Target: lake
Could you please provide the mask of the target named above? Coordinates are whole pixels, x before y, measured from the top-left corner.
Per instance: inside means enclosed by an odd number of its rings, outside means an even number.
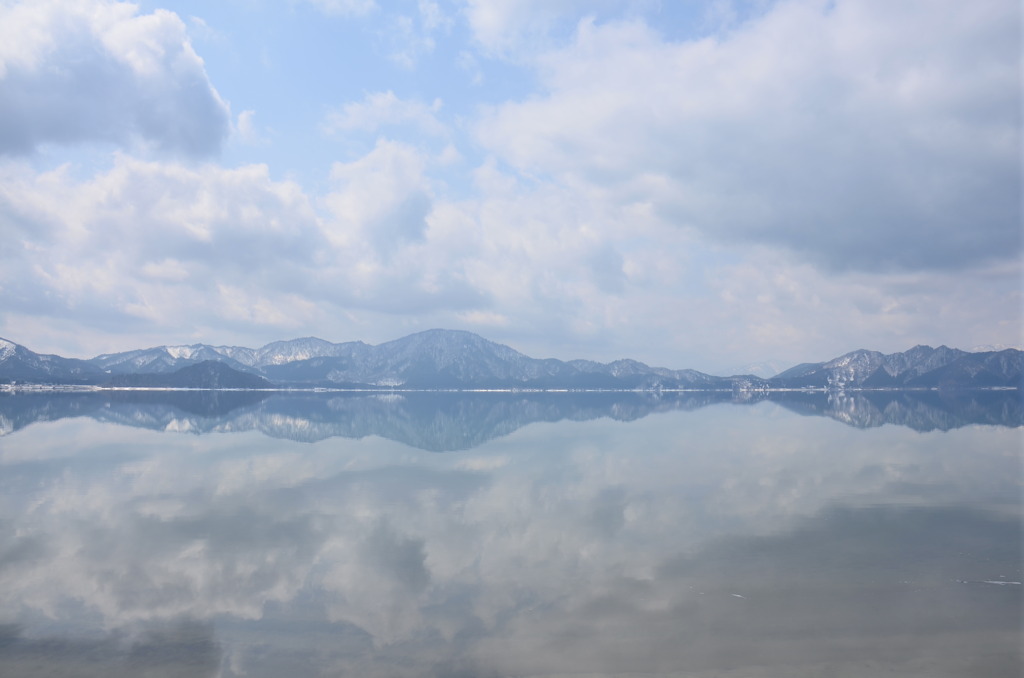
[[[1021,676],[1022,408],[1019,392],[734,395],[729,393],[430,393],[75,392],[0,394],[0,676],[454,676],[671,676],[704,677]]]

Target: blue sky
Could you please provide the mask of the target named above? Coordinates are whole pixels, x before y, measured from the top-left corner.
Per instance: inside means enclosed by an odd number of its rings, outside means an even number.
[[[653,364],[721,372],[770,358],[784,363],[827,358],[860,347],[896,352],[920,343],[968,347],[1021,344],[1020,7],[1016,0],[869,2],[842,0],[629,2],[610,0],[239,0],[123,3],[94,0],[0,2],[0,335],[37,351],[82,357],[152,345],[202,342],[253,346],[298,335],[376,343],[430,327],[465,328],[538,357],[644,360]]]

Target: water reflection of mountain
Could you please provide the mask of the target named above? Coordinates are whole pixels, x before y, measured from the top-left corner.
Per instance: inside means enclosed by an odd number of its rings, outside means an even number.
[[[44,392],[28,391],[11,393],[0,393],[0,435],[12,433],[36,422],[54,421],[67,418],[88,416],[98,420],[153,429],[166,429],[174,422],[189,421],[195,425],[197,431],[215,430],[219,421],[231,418],[237,410],[258,406],[267,396],[267,392],[251,391],[74,391]]]
[[[271,437],[313,442],[333,437],[359,438],[376,435],[430,451],[467,450],[532,423],[566,420],[583,421],[605,417],[623,421],[635,420],[657,412],[695,409],[719,403],[754,404],[768,399],[802,415],[826,416],[860,429],[894,423],[921,431],[948,430],[976,423],[1012,427],[1024,425],[1024,408],[1019,391],[867,391],[844,394],[801,392],[738,394],[727,392],[648,393],[642,392],[536,393],[273,393],[250,391],[98,391],[46,393],[33,392],[0,394],[0,434],[9,434],[35,422],[85,416],[101,421],[150,429],[197,433],[259,431]]]
[[[862,391],[842,394],[831,393],[791,392],[772,393],[769,399],[801,414],[825,416],[858,428],[869,428],[889,424],[905,426],[918,431],[949,430],[973,424],[980,424],[1015,427],[1024,425],[1024,401],[1019,390],[964,390],[960,391]]]

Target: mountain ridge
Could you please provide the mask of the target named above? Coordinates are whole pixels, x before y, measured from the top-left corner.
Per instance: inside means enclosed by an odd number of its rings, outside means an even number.
[[[906,351],[889,354],[860,348],[827,361],[800,363],[769,378],[747,375],[714,376],[696,370],[655,367],[628,358],[605,363],[588,360],[537,359],[468,331],[432,329],[374,345],[358,341],[335,343],[315,337],[276,341],[257,348],[200,344],[154,347],[101,355],[85,360],[39,354],[6,339],[0,339],[0,384],[56,384],[153,388],[305,388],[433,390],[437,389],[712,390],[811,389],[1020,388],[1024,352],[1013,348],[975,353],[942,346],[917,345]],[[209,363],[202,371],[193,368]]]

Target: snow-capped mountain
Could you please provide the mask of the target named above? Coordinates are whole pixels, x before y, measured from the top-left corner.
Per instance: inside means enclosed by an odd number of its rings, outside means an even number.
[[[214,346],[203,344],[164,346],[118,353],[100,355],[89,361],[110,374],[151,373],[169,373],[187,366],[210,360],[221,362],[241,371],[258,372],[261,368],[319,357],[333,357],[349,355],[367,344],[356,342],[337,344],[313,337],[273,342],[257,349],[234,346]]]
[[[240,349],[236,347],[216,347],[198,344],[187,346],[163,346],[111,354],[104,354],[91,359],[91,363],[106,373],[111,375],[147,373],[164,374],[176,371],[186,366],[209,360],[224,362],[235,368],[245,369],[250,363],[238,360],[236,356],[248,357],[244,352],[252,349]]]
[[[537,359],[469,332],[445,330],[428,330],[374,346],[358,342],[316,345],[316,357],[285,361],[277,357],[287,354],[290,342],[281,342],[273,357],[268,353],[256,367],[270,380],[285,384],[315,384],[325,386],[366,385],[378,387],[431,388],[500,388],[513,387],[550,388],[561,387],[584,388],[672,388],[682,386],[731,388],[727,381],[691,370],[676,371],[651,367],[635,361],[621,360],[606,365],[587,361],[566,362],[553,359]]]
[[[4,339],[0,338],[0,383],[9,383],[13,382],[78,384],[93,383],[102,376],[102,372],[89,361],[64,358],[59,356],[35,353],[24,347]]]
[[[788,387],[822,387],[838,390],[849,388],[894,388],[898,387],[919,388],[944,387],[1021,387],[1024,352],[1014,349],[990,352],[971,353],[942,346],[935,348],[919,345],[907,351],[888,354],[865,350],[854,351],[824,363],[805,363],[789,369],[768,380],[772,385]]]
[[[343,357],[355,355],[368,346],[360,341],[336,344],[314,337],[308,337],[293,340],[272,342],[255,351],[254,361],[245,364],[262,367],[270,365],[279,365],[297,361],[321,357]]]
[[[900,388],[1021,387],[1022,352],[1015,349],[974,353],[944,347],[917,346],[905,352],[889,354],[860,349],[826,362],[799,364],[767,380],[753,375],[720,377],[686,369],[675,370],[624,359],[605,364],[587,360],[536,359],[467,331],[428,330],[374,346],[360,342],[333,343],[313,337],[274,342],[259,348],[204,345],[166,346],[102,355],[86,361],[37,354],[12,342],[0,339],[0,382],[118,384],[149,386],[173,383],[212,388],[225,384],[265,384],[254,376],[282,386],[300,387],[440,389],[511,388],[758,390],[768,388],[825,388],[833,391],[854,388]],[[206,363],[221,365],[216,369],[193,370],[173,379],[155,378]]]

